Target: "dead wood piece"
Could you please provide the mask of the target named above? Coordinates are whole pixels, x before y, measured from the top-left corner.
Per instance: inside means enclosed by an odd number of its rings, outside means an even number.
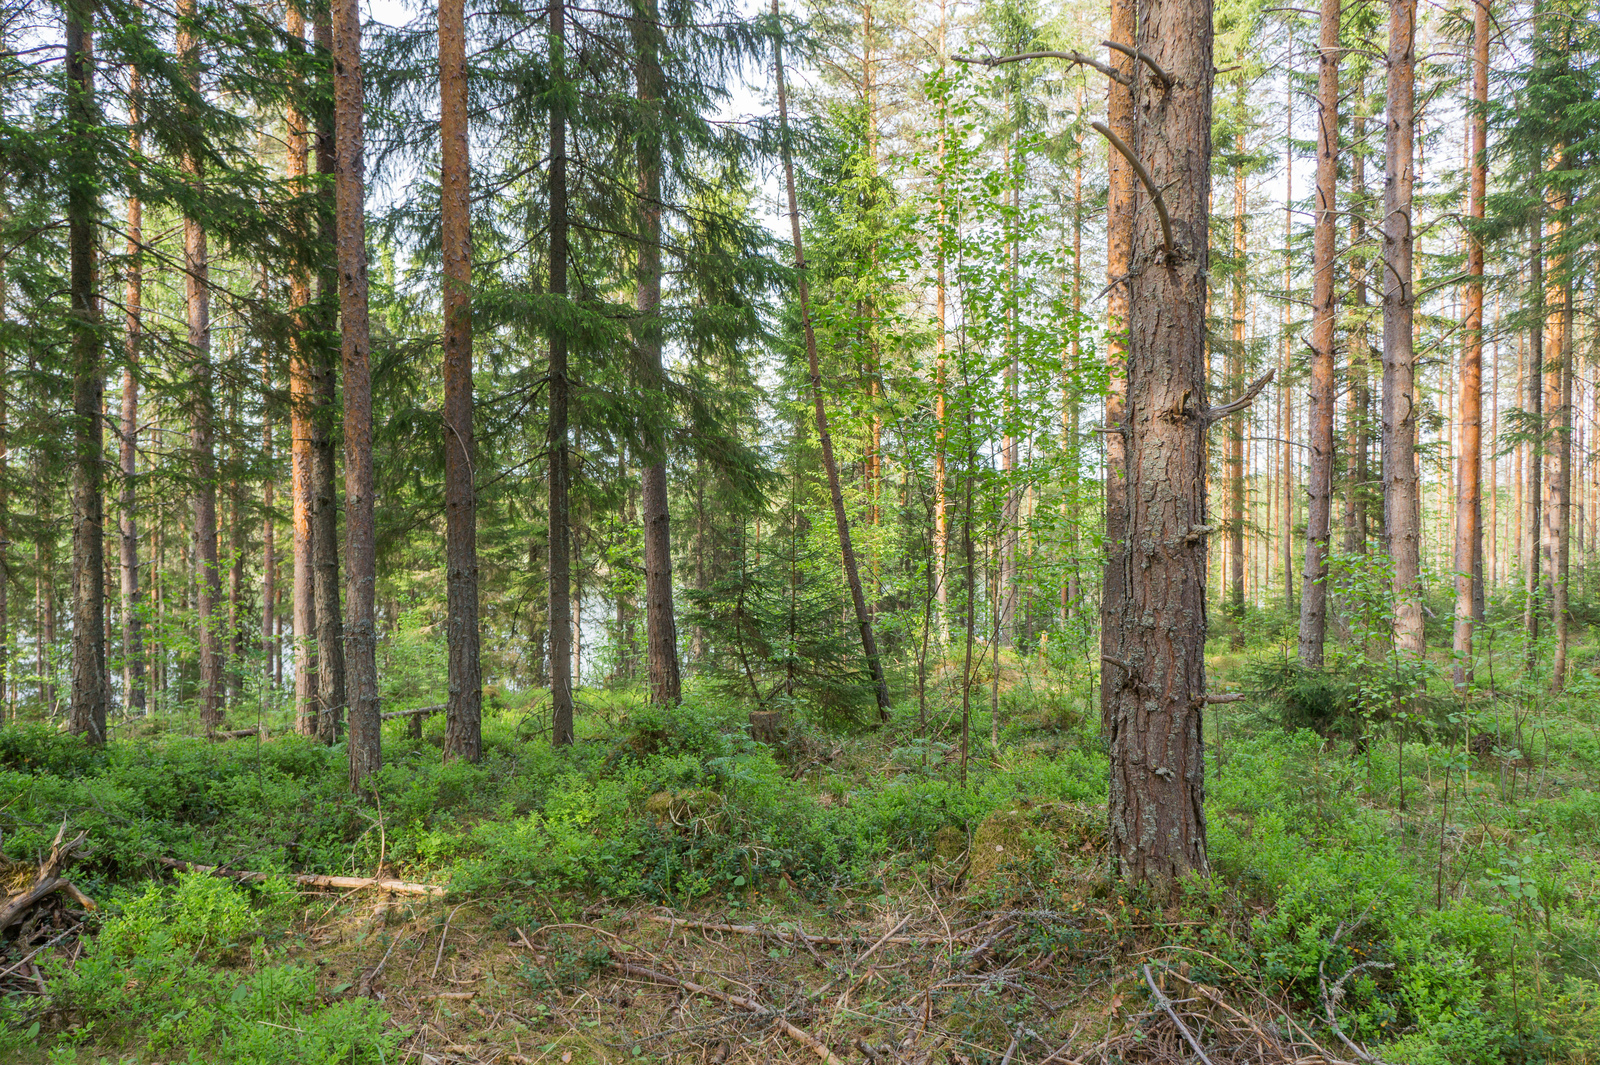
[[[1157,1003],[1174,1023],[1204,1065],[1213,1065],[1195,1037],[1183,1023],[1170,1001],[1159,989],[1154,982],[1149,965],[1147,964],[1143,966],[1144,978]]]
[[[52,843],[50,852],[40,865],[31,886],[6,900],[0,907],[0,930],[7,928],[21,920],[30,908],[44,898],[57,891],[65,891],[86,908],[92,910],[97,908],[91,900],[59,874],[72,860],[87,837],[87,832],[82,832],[70,842],[62,843],[66,827],[64,822]]]
[[[281,875],[302,886],[350,890],[373,889],[399,894],[441,897],[447,894],[448,889],[443,886],[409,882],[384,878],[370,878],[308,874],[280,874],[226,869],[222,867],[203,865],[166,857],[157,857],[159,863],[181,871],[205,873],[245,882],[257,882]]]
[[[268,738],[269,731],[266,725],[241,729],[220,731],[208,733],[208,739],[215,741],[224,741],[258,736],[262,739]]]
[[[612,962],[623,974],[670,986],[674,986],[694,994],[698,994],[761,1016],[770,1017],[785,1034],[808,1049],[828,1065],[843,1065],[842,1061],[822,1042],[754,999],[727,993],[645,967],[625,956],[612,952]]]
[[[690,920],[671,916],[644,914],[645,919],[670,927],[774,938],[785,942],[839,946],[861,941],[859,936],[832,936],[797,933],[761,925],[738,925]],[[901,936],[892,934],[878,941],[862,958],[884,945],[926,946],[946,943],[946,939],[935,937]],[[907,922],[902,921],[896,930]]]
[[[968,953],[964,961],[964,966],[970,971],[975,971],[991,953],[996,943],[1016,926],[1008,924],[1003,926],[987,938],[978,946]]]
[[[425,716],[444,711],[448,704],[439,704],[395,711],[388,711],[380,713],[380,719],[387,720],[402,718]]]

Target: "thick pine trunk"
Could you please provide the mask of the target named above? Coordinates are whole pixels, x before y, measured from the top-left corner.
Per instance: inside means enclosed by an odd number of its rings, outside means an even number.
[[[661,316],[661,214],[662,147],[659,110],[663,91],[660,55],[662,45],[657,2],[646,0],[632,30],[638,62],[637,80],[642,122],[639,139],[639,188],[641,229],[637,263],[637,309],[639,313],[640,355],[647,372],[663,380]],[[677,705],[682,695],[673,599],[670,520],[665,453],[650,455],[642,473],[642,502],[647,655],[650,701],[663,706]]]
[[[1298,654],[1302,667],[1321,668],[1327,618],[1327,558],[1330,550],[1334,462],[1334,407],[1337,388],[1334,351],[1337,302],[1334,290],[1338,135],[1340,0],[1322,0],[1319,43],[1318,133],[1313,250],[1313,320],[1309,431],[1311,454],[1307,485],[1308,505],[1305,564],[1303,569]]]
[[[471,300],[470,167],[469,155],[463,0],[440,0],[438,11],[440,62],[441,209],[443,262],[444,444],[446,463],[448,701],[444,755],[476,762],[481,756],[481,685],[476,521]]]
[[[1473,99],[1479,109],[1469,119],[1471,136],[1468,201],[1467,262],[1468,278],[1458,413],[1460,450],[1458,457],[1455,516],[1454,571],[1456,602],[1453,635],[1453,684],[1461,692],[1471,683],[1476,601],[1475,569],[1481,545],[1482,349],[1484,248],[1476,227],[1483,222],[1486,185],[1486,118],[1489,36],[1489,0],[1474,0]]]
[[[1167,248],[1156,211],[1147,208],[1135,214],[1131,288],[1126,431],[1126,537],[1120,553],[1123,594],[1113,605],[1121,635],[1114,692],[1110,726],[1110,838],[1122,877],[1165,894],[1180,877],[1206,870],[1202,712],[1205,697],[1206,575],[1206,430],[1213,418],[1206,399],[1205,317],[1213,74],[1211,3],[1200,0],[1140,0],[1137,46],[1173,78],[1169,86],[1154,78],[1138,77],[1139,135],[1132,145],[1162,193],[1172,224],[1172,247]]]
[[[549,459],[549,653],[553,724],[552,741],[556,747],[574,742],[573,667],[573,629],[570,540],[569,399],[568,340],[563,323],[553,316],[548,330],[549,358],[547,448]],[[552,297],[567,298],[568,214],[565,89],[566,16],[563,0],[552,0],[549,7],[550,61],[552,82],[556,87],[551,95],[548,182],[550,222],[548,288]]]
[[[296,318],[289,351],[289,394],[291,526],[292,534],[292,648],[294,663],[295,731],[304,736],[318,735],[317,645],[313,513],[315,508],[316,366],[318,355],[310,335],[313,325],[311,267],[308,261],[297,261],[292,268],[289,299]],[[308,189],[307,116],[298,103],[304,87],[296,84],[286,115],[286,166],[289,183],[303,195]],[[305,32],[304,18],[297,4],[289,4],[288,33],[292,45],[299,47]],[[309,246],[309,233],[301,233],[302,240]]]
[[[1100,609],[1101,665],[1100,690],[1103,730],[1109,730],[1122,675],[1112,663],[1122,660],[1120,614],[1126,591],[1122,560],[1126,535],[1126,439],[1123,433],[1127,392],[1128,333],[1135,206],[1133,167],[1119,152],[1108,148],[1107,241],[1107,349],[1108,377],[1104,416],[1105,476],[1105,523],[1103,540],[1106,562],[1103,574]],[[1111,80],[1107,97],[1107,127],[1129,145],[1135,144],[1134,95],[1128,86]],[[1135,0],[1111,0],[1109,40],[1133,48],[1136,32]],[[1130,81],[1136,76],[1135,59],[1113,50],[1110,64]]]
[[[1396,0],[1391,4],[1389,32],[1384,226],[1384,317],[1383,466],[1385,529],[1392,566],[1395,601],[1394,637],[1401,653],[1420,658],[1424,649],[1420,572],[1419,482],[1416,459],[1417,432],[1415,390],[1413,251],[1412,215],[1416,0]]]
[[[208,733],[215,730],[223,715],[224,660],[222,650],[222,593],[218,546],[217,485],[214,434],[214,405],[211,348],[209,262],[206,232],[200,220],[190,215],[183,219],[186,305],[189,353],[192,363],[188,400],[191,412],[190,444],[196,575],[196,602],[199,656],[199,709],[201,721]],[[178,59],[191,90],[199,92],[199,42],[195,34],[198,15],[194,0],[180,0],[177,6],[178,31],[176,41]],[[182,159],[182,169],[197,190],[204,184],[200,157],[190,152]]]
[[[346,649],[350,785],[357,791],[381,765],[381,722],[375,658],[375,545],[368,286],[364,219],[363,90],[361,60],[361,30],[358,0],[334,0],[332,11],[336,163],[338,285],[341,322],[341,362],[344,386],[344,441],[349,625],[345,629]]]
[[[105,679],[104,596],[103,572],[102,417],[103,374],[95,320],[94,266],[95,158],[90,144],[95,121],[91,14],[75,3],[67,9],[66,38],[68,136],[70,140],[67,201],[71,342],[74,386],[73,536],[74,591],[72,700],[67,728],[97,746],[106,742],[107,694]]]
[[[880,720],[888,720],[890,704],[886,681],[863,591],[856,560],[825,408],[815,334],[810,313],[809,293],[792,159],[788,138],[786,90],[781,37],[774,44],[782,158],[790,218],[801,319],[804,331],[818,440],[828,480],[843,564],[863,648],[871,672]],[[772,11],[775,23],[779,19],[778,1],[773,0]]]

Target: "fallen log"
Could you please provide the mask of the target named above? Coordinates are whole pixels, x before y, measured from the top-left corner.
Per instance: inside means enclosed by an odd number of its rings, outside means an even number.
[[[233,730],[217,731],[208,734],[208,738],[214,741],[223,741],[258,736],[262,739],[268,738],[269,732],[266,726],[262,726]]]
[[[62,843],[66,827],[65,821],[52,843],[50,853],[39,866],[32,885],[9,897],[0,906],[0,931],[20,921],[31,907],[44,898],[58,891],[65,892],[88,910],[97,910],[96,904],[60,874],[86,840],[87,832],[82,832],[70,842]]]
[[[718,990],[648,968],[625,956],[612,952],[612,964],[626,975],[674,987],[743,1009],[760,1016],[769,1017],[786,1035],[807,1048],[828,1065],[843,1065],[842,1060],[821,1041],[756,1000]]]
[[[245,882],[260,882],[275,876],[283,876],[299,885],[346,890],[374,889],[400,894],[441,897],[447,894],[448,887],[383,878],[370,878],[308,874],[280,874],[226,869],[222,867],[197,864],[166,857],[157,857],[160,864],[182,871],[204,873]]]
[[[439,704],[402,710],[381,712],[380,719],[387,720],[411,717],[426,716],[446,710],[448,704]]]

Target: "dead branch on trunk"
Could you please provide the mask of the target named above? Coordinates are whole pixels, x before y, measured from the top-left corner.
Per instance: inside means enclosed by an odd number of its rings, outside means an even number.
[[[1103,123],[1093,121],[1090,126],[1104,136],[1128,161],[1147,189],[1157,209],[1162,228],[1165,253],[1170,260],[1174,253],[1174,245],[1169,212],[1161,192],[1155,184],[1149,172],[1125,141]]]
[[[395,711],[388,711],[380,713],[380,720],[386,720],[431,715],[431,714],[445,711],[447,704],[440,704]]]
[[[1269,370],[1262,377],[1251,383],[1242,395],[1237,399],[1220,407],[1211,408],[1206,414],[1207,424],[1212,424],[1251,405],[1258,395],[1273,378],[1275,371]]]
[[[949,58],[956,62],[992,67],[1036,59],[1058,59],[1089,67],[1124,86],[1129,85],[1129,79],[1114,68],[1076,51],[1040,51],[994,57],[962,55],[953,55]]]

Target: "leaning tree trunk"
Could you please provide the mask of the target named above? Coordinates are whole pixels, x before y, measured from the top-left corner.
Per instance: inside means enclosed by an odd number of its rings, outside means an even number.
[[[1474,0],[1473,98],[1477,108],[1470,119],[1471,151],[1468,199],[1467,264],[1468,279],[1459,400],[1460,449],[1458,463],[1454,555],[1456,605],[1453,635],[1453,684],[1461,692],[1471,683],[1476,599],[1475,562],[1481,544],[1482,440],[1482,343],[1484,248],[1478,228],[1483,223],[1486,175],[1487,98],[1490,0]]]
[[[662,147],[659,110],[663,91],[660,55],[662,46],[658,5],[654,0],[646,0],[632,30],[638,59],[637,85],[641,109],[638,168],[641,227],[637,265],[637,305],[640,321],[640,352],[645,370],[659,381],[663,378],[660,306],[661,294],[661,213]],[[676,705],[682,697],[673,602],[670,523],[665,456],[657,453],[643,469],[642,486],[647,651],[650,699],[658,705]]]
[[[810,313],[809,294],[792,160],[788,137],[786,91],[781,37],[775,41],[775,61],[780,127],[780,142],[791,224],[800,311],[805,337],[818,440],[829,484],[843,564],[864,651],[872,675],[880,720],[888,720],[890,703],[885,677],[864,595],[857,565],[825,408],[815,334]],[[779,17],[778,0],[773,0],[772,12],[775,22]]]
[[[1308,503],[1305,565],[1303,570],[1298,654],[1302,667],[1321,668],[1327,619],[1327,576],[1331,534],[1334,452],[1334,407],[1337,388],[1334,351],[1337,302],[1334,290],[1338,133],[1340,0],[1322,0],[1319,47],[1318,134],[1313,251],[1313,315],[1310,430],[1311,459],[1307,486]]]
[[[346,650],[350,785],[357,791],[381,765],[381,724],[375,657],[375,531],[367,262],[364,220],[363,95],[359,4],[356,0],[334,0],[332,7],[336,157],[337,231],[341,350],[344,391],[344,441],[349,625],[345,629]]]
[[[444,757],[458,757],[475,763],[481,756],[481,685],[476,521],[471,302],[470,165],[469,158],[463,0],[439,0],[438,13],[440,64],[441,209],[444,288],[443,298],[444,408],[446,470],[448,699]]]
[[[1207,427],[1230,408],[1210,409],[1206,400],[1205,322],[1213,68],[1211,3],[1201,0],[1140,0],[1136,47],[1151,58],[1149,76],[1135,78],[1140,123],[1132,150],[1151,176],[1154,202],[1136,206],[1131,260],[1127,413],[1123,422],[1127,478],[1125,539],[1120,551],[1121,596],[1112,605],[1120,636],[1118,654],[1101,667],[1111,675],[1109,824],[1112,850],[1123,878],[1167,893],[1182,876],[1206,870],[1202,709],[1205,702]]]
[[[183,219],[185,282],[189,353],[193,363],[188,400],[191,406],[190,474],[194,482],[192,501],[194,521],[199,659],[199,709],[202,723],[209,734],[221,723],[224,668],[220,609],[222,598],[218,545],[214,409],[211,350],[209,263],[206,232],[200,219],[188,214]],[[179,28],[176,40],[177,57],[191,91],[199,92],[199,43],[193,29],[197,17],[196,0],[180,0],[176,7]],[[203,184],[202,161],[193,151],[185,151],[182,169],[197,192]]]
[[[1105,428],[1104,543],[1105,558],[1100,609],[1100,637],[1103,662],[1121,659],[1119,614],[1126,592],[1121,558],[1126,540],[1126,439],[1122,432],[1126,413],[1130,274],[1135,214],[1135,176],[1131,163],[1118,152],[1108,149],[1107,248],[1107,349],[1108,375],[1104,417]],[[1107,97],[1107,127],[1126,143],[1134,143],[1134,94],[1127,84],[1111,81]],[[1136,32],[1135,0],[1112,0],[1109,33],[1112,41],[1132,48]],[[1109,734],[1120,677],[1102,665],[1100,683],[1102,730]],[[1113,50],[1110,63],[1129,84],[1135,77],[1135,59]]]
[[[553,746],[574,743],[573,665],[573,621],[571,587],[570,490],[568,406],[569,402],[568,337],[559,315],[552,315],[549,327],[549,348],[547,450],[549,458],[549,645]],[[549,294],[564,301],[567,297],[568,211],[566,121],[563,87],[551,96],[548,183],[550,227],[548,285]],[[559,86],[565,77],[565,10],[563,0],[550,0],[550,65],[552,81]]]
[[[76,578],[73,626],[73,680],[68,729],[96,746],[106,743],[106,710],[103,558],[102,433],[101,429],[103,378],[95,319],[93,235],[97,162],[92,144],[95,125],[91,12],[75,3],[68,6],[66,28],[68,148],[67,205],[71,339],[74,384],[73,559]]]
[[[291,623],[294,664],[295,729],[302,736],[318,735],[318,697],[313,513],[314,509],[316,386],[315,382],[317,353],[310,336],[313,326],[311,275],[311,225],[298,234],[302,244],[290,278],[290,302],[296,319],[289,350],[289,402],[293,599]],[[290,186],[303,194],[308,190],[307,116],[299,101],[305,87],[295,84],[286,114],[286,170]],[[288,5],[288,33],[292,46],[301,47],[305,29],[304,17],[298,5]]]
[[[1384,224],[1384,314],[1383,465],[1385,528],[1393,571],[1395,641],[1402,654],[1420,658],[1424,650],[1420,573],[1419,485],[1416,467],[1415,358],[1413,346],[1413,319],[1416,299],[1413,281],[1412,191],[1414,176],[1414,95],[1416,0],[1394,0],[1390,8]]]

